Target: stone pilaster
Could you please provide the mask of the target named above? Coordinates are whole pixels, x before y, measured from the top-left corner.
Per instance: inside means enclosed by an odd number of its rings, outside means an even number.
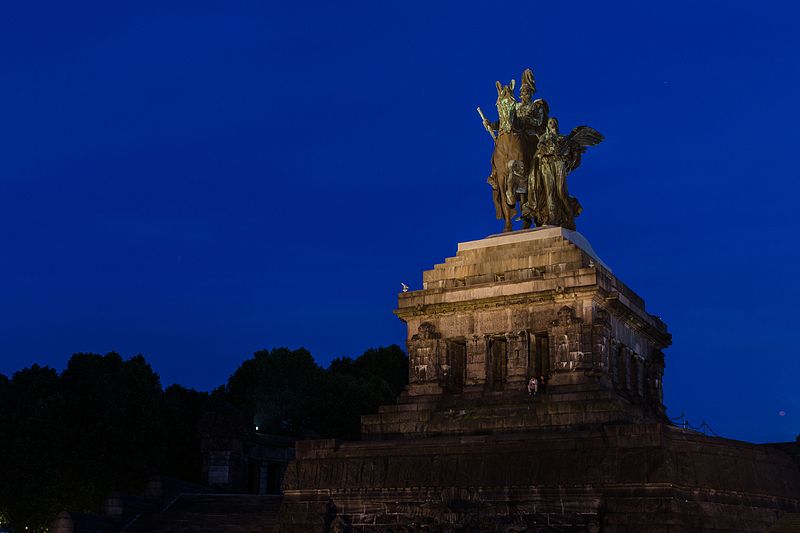
[[[441,371],[440,364],[440,354],[442,342],[433,324],[424,321],[418,328],[418,333],[412,336],[408,343],[409,363],[409,394],[413,395],[442,393],[440,382]]]
[[[529,378],[528,373],[530,353],[530,334],[526,331],[520,331],[506,334],[507,358],[507,381],[508,388],[517,389],[524,385]]]
[[[574,372],[583,366],[584,359],[583,324],[583,319],[576,317],[574,309],[568,306],[564,306],[558,312],[558,318],[552,321],[548,331],[551,356],[551,367],[554,374],[553,384],[563,380],[558,378],[558,374]]]
[[[466,386],[482,386],[486,383],[487,365],[488,340],[487,336],[481,335],[473,335],[467,342]]]

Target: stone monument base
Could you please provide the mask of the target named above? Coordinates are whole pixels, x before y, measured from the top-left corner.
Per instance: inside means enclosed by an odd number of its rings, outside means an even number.
[[[579,233],[547,226],[458,244],[457,253],[423,273],[423,289],[400,294],[396,314],[408,324],[409,385],[394,405],[382,406],[377,414],[362,416],[362,441],[341,443],[330,440],[300,442],[284,479],[278,531],[295,532],[513,532],[766,532],[782,513],[800,513],[799,445],[767,446],[709,437],[668,425],[662,400],[664,351],[672,341],[664,321],[646,310],[645,301],[613,274]],[[528,392],[537,382],[546,384],[534,399]]]
[[[635,398],[624,398],[604,384],[601,376],[589,379],[583,374],[554,374],[545,392],[540,391],[534,398],[528,393],[523,382],[510,391],[486,392],[483,388],[454,395],[401,395],[397,404],[381,406],[377,414],[362,416],[362,438],[366,440],[409,438],[428,436],[487,434],[528,431],[532,428],[544,428],[561,429],[586,427],[593,424],[637,422],[650,422],[656,417],[650,405]]]
[[[612,425],[585,430],[545,431],[500,435],[435,437],[374,442],[309,441],[297,443],[297,460],[287,469],[278,532],[345,531],[373,532],[398,531],[459,531],[604,532],[764,532],[785,513],[800,513],[800,476],[790,454],[769,445],[757,445],[706,436],[659,423]]]

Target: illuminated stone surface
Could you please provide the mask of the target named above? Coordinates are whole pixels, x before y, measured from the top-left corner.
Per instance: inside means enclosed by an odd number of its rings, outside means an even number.
[[[505,234],[459,245],[458,255],[423,273],[423,290],[400,294],[397,315],[409,325],[408,350],[410,361],[410,385],[396,405],[382,407],[378,414],[362,417],[362,433],[365,439],[519,431],[549,427],[580,427],[588,424],[665,421],[661,399],[662,351],[671,342],[664,323],[644,310],[644,301],[609,272],[579,233],[553,227]],[[546,392],[532,401],[525,388],[530,377],[548,376]]]
[[[663,350],[672,342],[664,322],[646,311],[644,301],[611,273],[580,235],[561,228],[544,228],[500,235],[459,245],[457,254],[423,274],[423,290],[399,294],[398,316],[407,323],[410,384],[395,405],[383,406],[377,414],[362,416],[362,442],[311,441],[298,443],[296,460],[287,468],[279,526],[280,531],[418,531],[613,531],[766,531],[784,512],[800,512],[800,480],[797,445],[767,446],[713,438],[669,425],[662,402]],[[530,376],[548,376],[547,388],[534,398],[525,390]]]

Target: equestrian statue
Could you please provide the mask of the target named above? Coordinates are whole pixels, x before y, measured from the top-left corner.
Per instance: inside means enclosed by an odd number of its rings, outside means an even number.
[[[577,199],[569,195],[566,181],[567,175],[578,167],[587,147],[599,144],[604,138],[597,130],[587,126],[578,126],[567,136],[559,134],[557,118],[549,116],[549,106],[544,99],[532,99],[536,89],[532,71],[528,68],[523,72],[518,102],[514,96],[515,80],[506,85],[496,81],[498,121],[490,122],[478,107],[478,112],[486,129],[494,140],[494,149],[491,161],[491,173],[487,181],[491,185],[497,219],[504,220],[503,232],[513,231],[512,218],[519,213],[525,229],[535,226],[559,226],[575,230],[574,220],[583,209]]]

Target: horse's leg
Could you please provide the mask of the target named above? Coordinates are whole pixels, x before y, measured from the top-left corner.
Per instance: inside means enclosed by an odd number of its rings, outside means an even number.
[[[509,166],[505,174],[505,178],[501,186],[501,201],[504,224],[503,232],[509,232],[513,230],[512,222],[514,206],[508,204],[508,194],[509,180],[514,178]]]
[[[523,221],[523,229],[528,229],[531,227],[532,219],[531,220],[532,214],[528,210],[527,204],[528,198],[528,194],[519,194],[519,201],[521,217]]]
[[[508,232],[513,231],[512,221],[513,217],[514,205],[509,205],[506,200],[503,204],[503,214],[505,222],[503,232]]]

